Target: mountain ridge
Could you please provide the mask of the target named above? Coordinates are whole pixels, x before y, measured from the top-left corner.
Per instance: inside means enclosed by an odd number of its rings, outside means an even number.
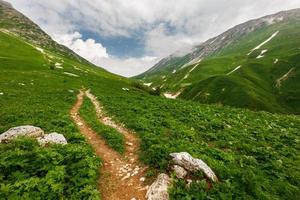
[[[77,60],[81,62],[90,63],[90,62],[80,56],[70,49],[63,45],[57,43],[44,31],[36,24],[27,17],[20,12],[15,9],[11,3],[1,0],[0,3],[1,10],[0,15],[0,26],[4,29],[19,36],[37,46],[50,50],[56,50],[60,54],[70,56]]]
[[[223,40],[227,37],[231,35],[235,34],[241,29],[246,29],[246,32],[242,33],[240,37],[244,35],[254,31],[262,26],[268,25],[269,23],[273,23],[274,21],[281,20],[280,18],[288,19],[296,15],[300,19],[300,8],[290,9],[292,10],[281,11],[274,14],[267,15],[263,17],[247,21],[241,24],[236,25],[224,32],[215,37],[211,38],[200,44],[194,46],[192,52],[180,57],[173,54],[161,60],[151,68],[142,74],[135,76],[139,78],[143,77],[163,68],[171,62],[176,62],[172,59],[181,58],[188,60],[187,64],[193,64],[201,59],[214,53],[221,50],[236,40],[230,41],[226,41],[225,45],[221,45],[220,47],[216,47],[210,46],[216,42],[219,42]],[[180,65],[180,61],[178,66],[174,66],[173,68],[183,67],[185,65]],[[196,62],[192,62],[194,58]],[[204,50],[207,49],[207,51]]]
[[[256,110],[265,110],[271,112],[292,113],[296,114],[300,112],[300,108],[296,102],[300,99],[299,76],[299,56],[300,20],[300,9],[292,9],[294,10],[285,11],[270,15],[238,25],[214,38],[210,39],[196,48],[193,52],[181,57],[167,57],[147,72],[137,77],[145,84],[164,92],[164,96],[175,98],[177,97],[202,103],[214,103],[228,105],[238,107],[244,107]],[[293,67],[294,68],[284,79],[280,79]],[[283,84],[277,84],[278,80]]]

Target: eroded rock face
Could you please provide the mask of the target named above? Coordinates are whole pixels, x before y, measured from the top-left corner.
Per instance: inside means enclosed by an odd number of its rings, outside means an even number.
[[[172,167],[177,178],[182,179],[187,175],[187,171],[182,167],[178,165],[175,165]]]
[[[171,153],[170,156],[171,156],[174,163],[175,164],[180,166],[191,172],[201,171],[211,180],[215,182],[218,181],[217,177],[210,167],[204,162],[200,159],[193,158],[189,153],[185,152],[180,152],[182,153]]]
[[[40,137],[41,137],[44,135],[44,131],[41,128],[29,125],[24,125],[26,126],[22,126],[14,127],[5,132],[0,135],[0,143],[6,143],[15,138],[19,136],[26,136],[35,138]]]
[[[63,145],[67,144],[67,141],[65,137],[64,136],[64,135],[54,132],[54,133],[47,134],[42,137],[37,138],[38,141],[41,146],[45,146],[47,144],[59,144]]]
[[[156,180],[149,188],[146,194],[146,198],[149,200],[169,200],[168,188],[171,182],[169,177],[167,174],[163,174],[163,173],[159,175]]]

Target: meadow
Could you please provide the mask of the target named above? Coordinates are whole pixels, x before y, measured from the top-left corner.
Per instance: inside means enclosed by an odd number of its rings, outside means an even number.
[[[98,199],[97,183],[98,169],[101,163],[71,120],[69,113],[76,100],[76,95],[81,87],[90,88],[92,93],[96,95],[108,114],[134,131],[141,140],[140,160],[150,166],[148,175],[153,177],[159,172],[169,172],[169,153],[185,151],[205,161],[215,172],[220,180],[209,188],[201,173],[193,175],[201,182],[194,182],[189,189],[178,179],[170,190],[171,199],[297,199],[300,195],[300,159],[299,155],[300,129],[300,116],[271,114],[266,112],[256,112],[224,106],[208,105],[182,100],[171,100],[163,98],[127,79],[110,74],[88,63],[75,61],[68,57],[45,50],[46,55],[17,37],[0,32],[0,48],[4,47],[6,51],[0,51],[0,92],[4,94],[0,96],[0,133],[14,126],[29,124],[41,127],[47,133],[55,131],[65,135],[69,144],[65,146],[52,145],[46,148],[40,148],[34,140],[21,138],[11,143],[0,145],[0,199],[33,199]],[[122,153],[124,146],[122,138],[114,131],[98,123],[90,102],[85,100],[81,113],[82,117],[104,138],[111,147]],[[52,66],[57,62],[61,63],[62,69]],[[72,77],[64,72],[78,75]],[[128,91],[121,89],[128,87]]]
[[[129,91],[112,92],[105,92],[94,86],[92,91],[104,105],[108,112],[129,128],[135,130],[137,135],[142,139],[140,157],[142,161],[151,166],[154,172],[168,171],[170,162],[169,153],[186,151],[208,163],[211,168],[215,171],[220,180],[209,189],[202,174],[194,175],[203,181],[199,183],[194,182],[190,188],[186,188],[182,181],[176,181],[173,187],[170,191],[172,199],[296,199],[300,194],[300,175],[299,170],[300,158],[298,153],[300,138],[299,132],[300,126],[300,120],[298,116],[289,116],[272,114],[265,112],[255,112],[243,109],[236,109],[224,106],[202,105],[197,103],[180,100],[171,100],[139,93],[133,86]]]

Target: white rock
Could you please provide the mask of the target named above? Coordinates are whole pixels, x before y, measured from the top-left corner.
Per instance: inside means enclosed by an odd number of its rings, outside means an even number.
[[[121,179],[122,181],[126,179],[130,178],[131,174],[130,173],[126,173],[128,174]]]
[[[200,159],[193,158],[189,153],[185,152],[180,152],[182,153],[172,153],[169,155],[173,158],[173,162],[178,165],[179,165],[187,170],[192,172],[201,171],[210,179],[215,182],[218,181],[217,177],[210,167],[204,162]]]
[[[126,145],[131,146],[133,146],[133,143],[127,142],[126,141]]]
[[[63,145],[67,144],[67,140],[65,139],[64,135],[54,132],[54,133],[47,134],[42,137],[37,138],[38,141],[41,146],[45,146],[45,145],[50,143],[53,144],[59,144]]]
[[[173,168],[175,174],[177,178],[182,179],[187,175],[187,171],[182,167],[178,165],[174,165]]]
[[[149,200],[167,200],[169,199],[168,188],[171,182],[169,176],[163,173],[159,175],[156,180],[149,188],[146,194],[146,198]]]
[[[19,136],[25,136],[32,137],[34,138],[39,137],[44,135],[44,131],[41,128],[29,125],[24,125],[26,126],[22,126],[14,127],[5,132],[0,135],[0,143],[6,143],[11,140]]]
[[[4,93],[2,92],[0,92],[0,95],[4,95]]]
[[[147,179],[145,177],[141,177],[140,180],[142,182],[143,182]]]
[[[193,181],[191,179],[187,179],[187,187],[190,187]]]

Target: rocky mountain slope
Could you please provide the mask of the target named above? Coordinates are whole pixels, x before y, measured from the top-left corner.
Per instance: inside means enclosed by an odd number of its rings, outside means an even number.
[[[27,41],[31,43],[46,49],[54,51],[59,54],[69,56],[81,62],[87,62],[86,60],[79,56],[71,50],[62,45],[59,44],[52,40],[50,36],[40,29],[40,27],[35,24],[29,19],[21,13],[14,9],[11,4],[5,1],[0,0],[0,27],[23,38]]]
[[[193,48],[192,52],[180,57],[173,55],[162,60],[151,69],[136,78],[142,79],[146,84],[151,82],[151,87],[159,87],[162,91],[166,92],[166,96],[173,98],[178,96],[184,98],[206,103],[218,103],[241,107],[246,107],[257,110],[267,110],[273,112],[279,112],[300,113],[300,106],[295,102],[299,101],[300,95],[299,80],[299,67],[300,9],[285,11],[241,24]]]

